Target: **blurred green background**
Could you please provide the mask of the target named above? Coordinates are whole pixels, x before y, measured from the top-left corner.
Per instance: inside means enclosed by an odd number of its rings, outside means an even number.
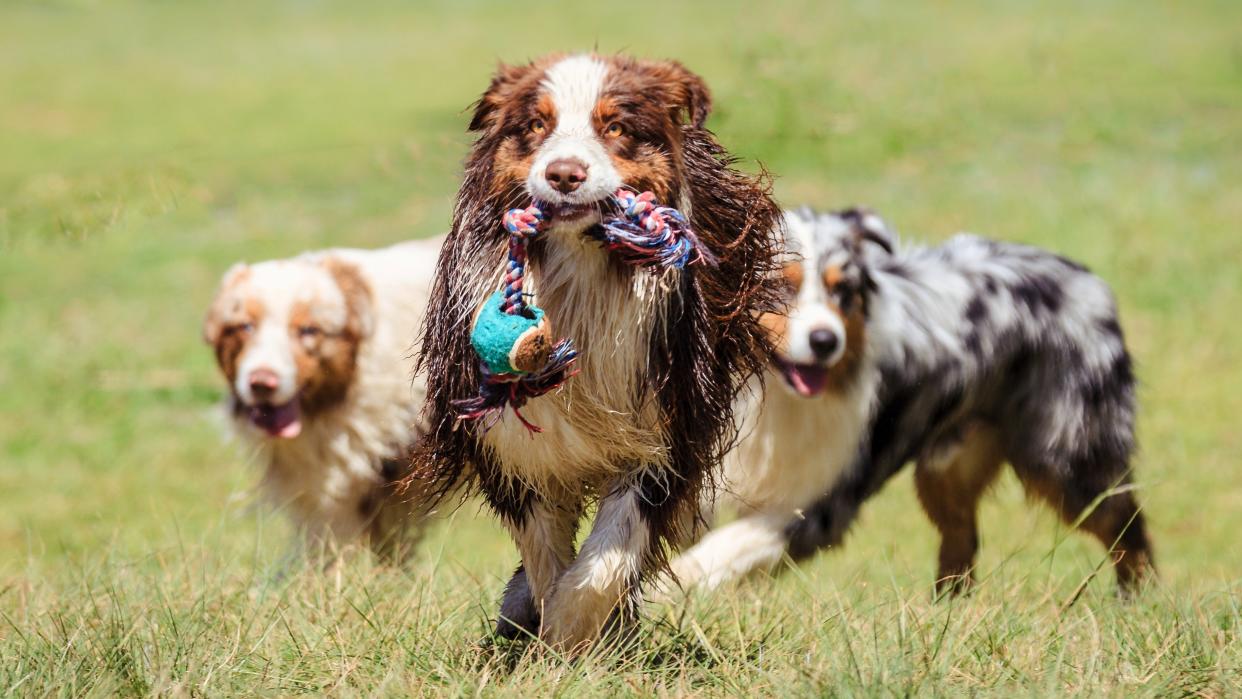
[[[717,106],[708,124],[747,166],[771,169],[784,204],[873,206],[907,237],[936,241],[962,229],[1038,244],[1081,260],[1115,286],[1142,382],[1138,476],[1169,600],[1232,599],[1242,572],[1242,432],[1237,428],[1242,390],[1242,272],[1242,2],[763,3],[241,2],[9,2],[0,3],[0,596],[2,653],[40,667],[34,636],[69,642],[31,620],[91,596],[90,571],[112,579],[118,567],[168,577],[210,567],[221,585],[245,585],[284,544],[281,520],[264,516],[249,492],[258,474],[226,439],[217,407],[224,388],[198,332],[204,308],[227,264],[337,245],[376,246],[444,231],[468,142],[466,108],[481,93],[498,61],[519,62],[549,51],[591,50],[677,58],[708,80]],[[936,541],[903,476],[867,508],[847,546],[806,566],[806,575],[836,589],[892,585],[889,594],[924,606]],[[1069,537],[1007,477],[984,509],[982,569],[1040,576],[1038,589],[1067,595],[1102,559],[1092,541]],[[515,560],[509,540],[469,504],[429,542],[426,586],[453,586],[483,615]],[[1236,663],[1237,604],[1223,634],[1203,641]],[[174,679],[150,659],[136,662],[152,692]],[[997,687],[1027,677],[1041,687],[1038,667],[970,687]],[[444,638],[445,649],[482,629],[473,621]],[[1109,605],[1110,573],[1091,585],[1095,599]],[[133,592],[132,609],[152,605],[155,586]],[[79,688],[118,689],[93,674]]]

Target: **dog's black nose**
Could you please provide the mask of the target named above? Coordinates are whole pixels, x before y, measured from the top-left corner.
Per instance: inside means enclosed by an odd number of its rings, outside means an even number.
[[[840,340],[836,333],[827,329],[816,329],[809,334],[809,344],[812,351],[816,358],[822,361],[829,358],[837,350]]]
[[[578,189],[587,177],[587,167],[579,161],[572,159],[558,159],[549,163],[545,171],[545,178],[552,187],[563,194],[568,194]]]

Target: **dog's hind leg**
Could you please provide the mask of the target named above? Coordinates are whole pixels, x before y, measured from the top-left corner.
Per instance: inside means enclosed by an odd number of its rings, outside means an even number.
[[[1108,496],[1086,519],[1082,525],[1108,548],[1113,558],[1119,589],[1123,596],[1131,596],[1154,569],[1154,559],[1144,517],[1132,492],[1124,492]]]
[[[941,536],[936,587],[938,595],[964,593],[973,583],[975,557],[978,549],[977,510],[979,499],[996,477],[1003,462],[1003,450],[997,433],[992,427],[974,422],[948,439],[942,439],[919,458],[914,475],[919,500]]]
[[[1130,485],[1130,478],[1124,469],[1108,468],[1101,464],[1082,462],[1067,469],[1035,468],[1015,463],[1015,470],[1027,491],[1047,501],[1068,525],[1081,520],[1080,527],[1098,539],[1109,551],[1115,566],[1118,586],[1123,596],[1131,595],[1154,569],[1154,560],[1144,518]]]

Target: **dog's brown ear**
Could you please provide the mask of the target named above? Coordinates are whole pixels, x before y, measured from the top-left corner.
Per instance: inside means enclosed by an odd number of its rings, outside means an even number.
[[[223,276],[216,294],[207,311],[202,328],[202,336],[205,343],[212,346],[216,345],[224,328],[224,316],[225,310],[223,306],[226,302],[226,292],[231,288],[242,281],[249,273],[249,266],[243,262],[238,262],[229,268]]]
[[[499,63],[489,87],[473,106],[473,113],[469,128],[470,132],[487,130],[498,122],[500,108],[512,95],[520,82],[534,70],[534,64],[512,66]]]
[[[369,337],[374,329],[374,319],[371,289],[356,266],[333,256],[325,256],[320,263],[331,275],[344,296],[348,313],[345,330],[358,339]]]
[[[649,64],[649,70],[662,85],[669,104],[685,122],[697,128],[703,127],[712,109],[711,95],[703,79],[679,62],[670,60]]]

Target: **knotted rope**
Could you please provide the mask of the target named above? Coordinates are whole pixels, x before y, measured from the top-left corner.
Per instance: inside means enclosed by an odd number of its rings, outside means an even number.
[[[639,194],[621,188],[614,195],[621,214],[607,219],[587,232],[603,243],[606,249],[619,255],[623,261],[634,266],[647,267],[671,267],[682,269],[688,264],[706,260],[712,262],[710,254],[703,250],[690,228],[688,221],[681,212],[670,207],[655,205],[655,195],[650,191]]]

